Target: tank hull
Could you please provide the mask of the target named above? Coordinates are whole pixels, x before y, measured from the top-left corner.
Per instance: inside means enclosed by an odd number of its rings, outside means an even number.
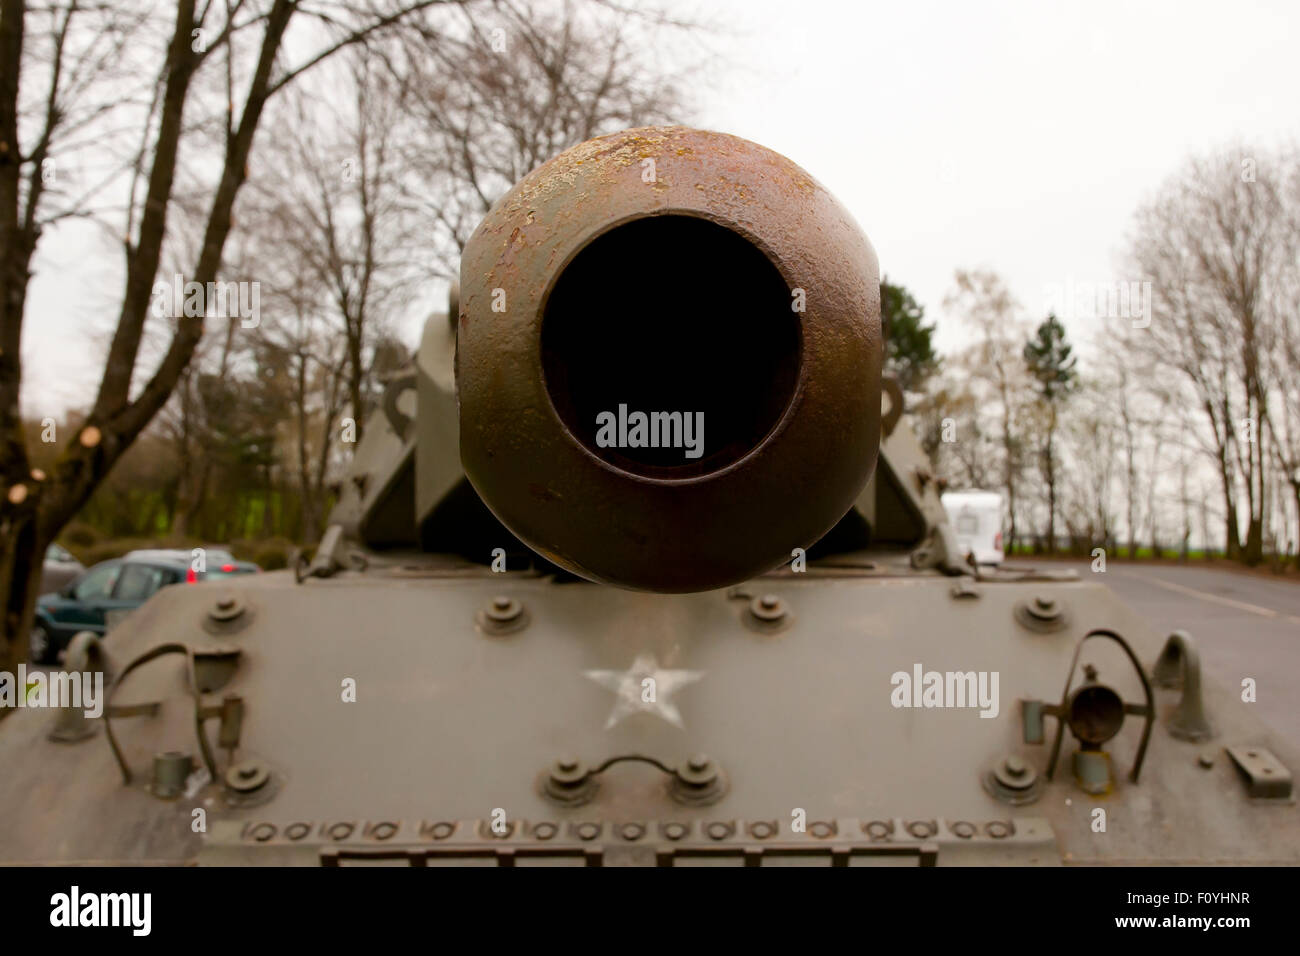
[[[1096,580],[983,581],[954,590],[953,578],[906,569],[884,556],[871,567],[777,574],[732,589],[685,595],[641,593],[525,575],[450,571],[416,561],[296,584],[291,575],[267,574],[230,588],[244,607],[241,629],[214,634],[210,613],[217,592],[207,586],[165,589],[105,641],[114,669],[164,641],[239,653],[232,675],[205,702],[238,695],[246,708],[234,755],[216,747],[216,722],[208,721],[219,779],[169,800],[150,793],[150,761],[160,751],[200,754],[183,656],[160,657],[124,679],[111,705],[161,704],[157,714],[114,718],[113,729],[134,779],[126,784],[102,730],[76,744],[48,741],[52,713],[25,709],[4,722],[0,737],[0,816],[11,828],[0,845],[2,862],[63,862],[260,864],[617,863],[1135,864],[1300,863],[1300,820],[1293,802],[1252,800],[1225,747],[1263,747],[1291,768],[1298,756],[1257,721],[1235,691],[1205,683],[1204,698],[1214,737],[1194,744],[1168,732],[1180,691],[1156,688],[1156,722],[1138,783],[1127,779],[1142,721],[1132,716],[1107,748],[1115,773],[1110,793],[1088,795],[1073,778],[1069,733],[1055,774],[1031,804],[1011,805],[990,793],[984,776],[1011,753],[1045,776],[1050,742],[1026,745],[1019,699],[1056,700],[1081,637],[1096,627],[1123,634],[1149,669],[1164,643]],[[895,677],[919,671],[997,673],[995,706],[914,706]],[[693,805],[674,792],[670,773],[703,753],[719,772],[716,793]],[[547,795],[556,761],[575,760],[592,770],[617,757],[573,803]],[[1049,597],[1067,612],[1068,626],[1046,634],[1019,623],[1015,605]],[[260,794],[234,796],[221,782],[231,762],[257,762],[270,773]],[[1096,651],[1099,674],[1127,700],[1141,699],[1141,683],[1113,653]],[[501,595],[521,605],[522,626],[503,634],[482,614]],[[786,615],[775,623],[753,618],[754,599],[775,596]],[[647,677],[655,683],[655,701],[641,700]]]

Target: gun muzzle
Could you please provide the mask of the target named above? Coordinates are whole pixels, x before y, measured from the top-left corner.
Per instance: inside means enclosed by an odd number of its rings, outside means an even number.
[[[724,587],[772,569],[814,543],[848,511],[875,467],[880,432],[882,347],[877,258],[849,213],[813,178],[781,155],[733,136],[678,127],[633,129],[579,144],[530,173],[491,210],[462,252],[456,365],[462,465],[476,491],[505,526],[547,559],[591,580],[652,591],[696,591]]]

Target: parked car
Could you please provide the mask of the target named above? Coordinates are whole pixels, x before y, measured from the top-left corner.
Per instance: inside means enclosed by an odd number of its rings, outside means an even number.
[[[38,598],[29,649],[30,660],[40,663],[54,663],[75,634],[86,629],[104,635],[112,617],[125,613],[141,605],[162,587],[183,582],[193,583],[261,571],[256,564],[238,561],[223,549],[205,549],[205,571],[195,572],[192,552],[183,550],[141,550],[131,552],[121,558],[99,563],[61,589]]]
[[[204,571],[197,571],[193,568],[196,562],[194,551],[179,549],[150,549],[130,552],[126,557],[144,560],[175,560],[183,562],[187,567],[186,579],[189,583],[241,574],[257,573],[262,570],[256,563],[237,560],[229,551],[220,548],[202,547]]]
[[[47,549],[44,556],[40,589],[41,593],[47,593],[59,590],[87,569],[69,552],[59,544],[53,542]]]

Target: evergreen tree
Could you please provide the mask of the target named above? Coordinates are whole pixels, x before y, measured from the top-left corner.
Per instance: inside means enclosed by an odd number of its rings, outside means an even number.
[[[1041,453],[1042,473],[1046,483],[1048,502],[1048,521],[1046,546],[1049,553],[1055,549],[1055,525],[1057,494],[1057,464],[1054,452],[1054,438],[1061,408],[1077,386],[1077,358],[1072,353],[1072,347],[1067,341],[1064,327],[1054,314],[1049,314],[1024,347],[1024,358],[1031,375],[1038,386],[1039,397],[1046,411],[1046,429]]]
[[[924,309],[904,286],[893,284],[883,277],[880,288],[882,322],[886,347],[886,372],[896,376],[904,392],[920,392],[929,378],[938,370],[940,360],[933,347],[932,338],[935,326],[924,322]]]

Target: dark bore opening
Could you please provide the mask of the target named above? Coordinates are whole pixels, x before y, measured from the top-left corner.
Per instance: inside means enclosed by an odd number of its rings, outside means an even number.
[[[793,294],[769,259],[746,239],[721,226],[695,217],[673,215],[640,219],[607,232],[583,249],[556,280],[545,309],[541,335],[543,369],[549,396],[565,425],[592,453],[625,470],[650,477],[683,478],[724,468],[756,447],[779,421],[793,395],[798,373],[800,347],[799,314],[792,310]]]

